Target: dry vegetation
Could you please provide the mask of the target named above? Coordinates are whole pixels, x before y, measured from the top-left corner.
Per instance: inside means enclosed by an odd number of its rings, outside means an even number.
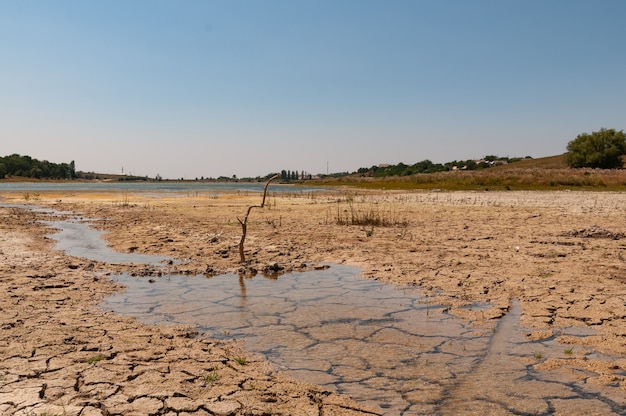
[[[474,171],[453,171],[428,174],[420,174],[404,177],[374,178],[354,175],[318,182],[318,184],[328,186],[348,185],[362,188],[377,189],[394,189],[409,190],[413,189],[474,190],[561,190],[565,189],[580,190],[598,190],[617,191],[626,190],[626,170],[578,169],[567,168],[563,155],[536,159],[528,159],[508,165],[499,166],[487,169]]]

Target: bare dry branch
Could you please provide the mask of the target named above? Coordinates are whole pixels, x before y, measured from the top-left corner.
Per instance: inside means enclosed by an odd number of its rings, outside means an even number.
[[[245,240],[247,232],[247,224],[248,218],[250,213],[253,208],[264,208],[265,204],[266,196],[268,187],[271,182],[280,176],[278,174],[268,179],[264,187],[264,188],[262,201],[260,205],[252,205],[248,207],[246,214],[243,220],[237,217],[238,220],[242,227],[242,235],[239,244],[239,248],[240,260],[243,264],[245,262],[244,245]]]

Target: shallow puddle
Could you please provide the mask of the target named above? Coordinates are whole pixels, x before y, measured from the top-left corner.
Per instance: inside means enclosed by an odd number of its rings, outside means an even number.
[[[68,217],[67,220],[52,219],[40,221],[45,224],[57,230],[48,236],[56,242],[54,249],[64,251],[67,255],[112,264],[127,264],[131,263],[155,265],[164,264],[169,261],[176,262],[167,257],[134,253],[122,253],[113,251],[102,237],[105,232],[90,227],[91,222],[78,217],[73,213],[27,204],[8,204],[0,202],[0,208],[25,209],[46,217]]]
[[[246,349],[259,353],[298,379],[330,387],[378,409],[382,414],[491,414],[497,409],[505,414],[548,414],[575,409],[580,405],[575,399],[583,400],[584,406],[604,412],[618,414],[625,409],[624,394],[618,390],[598,392],[576,383],[576,379],[562,373],[533,371],[538,354],[564,357],[564,347],[553,340],[538,342],[528,341],[518,323],[520,308],[515,302],[512,309],[493,329],[477,329],[458,317],[447,314],[442,306],[430,304],[427,298],[410,289],[403,290],[371,280],[360,278],[360,269],[333,264],[329,269],[289,274],[272,279],[261,276],[246,278],[236,275],[225,275],[208,278],[203,276],[171,276],[151,280],[123,275],[116,276],[115,280],[127,286],[127,290],[107,298],[100,306],[105,309],[133,316],[151,324],[194,324],[214,338],[243,340]]]
[[[64,251],[68,255],[106,263],[119,264],[133,263],[140,264],[149,264],[154,265],[163,264],[169,260],[168,257],[135,253],[122,253],[113,251],[102,237],[104,232],[90,227],[88,222],[76,220],[68,220],[66,221],[42,221],[46,224],[54,228],[59,229],[59,232],[51,235],[52,239],[56,240],[55,249]]]

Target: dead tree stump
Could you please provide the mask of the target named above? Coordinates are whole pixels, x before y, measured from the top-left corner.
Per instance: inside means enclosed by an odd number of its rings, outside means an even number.
[[[266,197],[268,187],[271,182],[280,176],[277,174],[269,179],[265,184],[263,194],[262,201],[260,205],[253,205],[248,207],[246,214],[242,221],[238,216],[237,218],[242,227],[242,235],[239,244],[239,249],[240,259],[241,263],[245,263],[244,244],[247,232],[247,221],[250,213],[253,208],[264,208]]]

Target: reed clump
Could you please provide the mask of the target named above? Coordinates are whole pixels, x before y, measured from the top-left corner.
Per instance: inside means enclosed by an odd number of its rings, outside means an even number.
[[[337,201],[336,220],[336,224],[341,225],[353,225],[377,227],[386,227],[399,226],[406,227],[408,223],[407,215],[399,208],[398,204],[391,202],[382,202],[371,200],[358,202],[351,198],[343,202]]]

